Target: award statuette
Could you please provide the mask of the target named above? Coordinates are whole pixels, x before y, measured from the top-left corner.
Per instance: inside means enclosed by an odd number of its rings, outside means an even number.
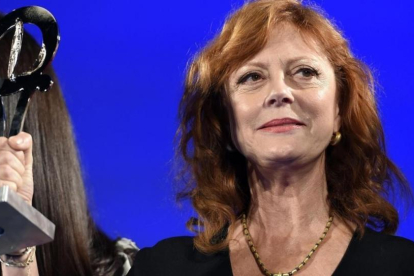
[[[22,130],[30,99],[36,91],[46,92],[54,83],[49,76],[42,73],[46,67],[52,60],[56,52],[60,38],[57,24],[55,19],[51,13],[41,7],[31,6],[14,10],[0,20],[0,40],[6,32],[14,30],[14,34],[11,47],[10,58],[8,64],[7,79],[0,79],[0,136],[6,136],[6,118],[2,98],[18,92],[20,95],[11,124],[8,137],[16,135]],[[55,225],[34,208],[28,204],[18,195],[7,186],[4,186],[0,188],[0,255],[14,252],[23,248],[50,242],[54,239]],[[42,46],[38,57],[33,66],[34,69],[17,76],[13,72],[18,61],[23,39],[23,27],[25,23],[30,23],[36,25],[41,31],[43,38]]]

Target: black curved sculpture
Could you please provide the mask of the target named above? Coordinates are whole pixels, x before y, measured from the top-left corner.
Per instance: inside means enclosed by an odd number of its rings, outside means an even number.
[[[7,79],[0,79],[0,136],[5,136],[7,119],[6,117],[2,98],[16,93],[20,93],[20,95],[12,121],[8,136],[16,135],[22,130],[30,99],[36,91],[46,92],[53,84],[51,77],[42,73],[44,70],[53,59],[56,53],[60,39],[59,35],[58,26],[55,19],[51,13],[42,7],[31,6],[17,9],[8,14],[0,20],[0,39],[8,32],[14,30],[14,33],[8,65]],[[34,208],[30,206],[7,186],[4,186],[0,188],[0,255],[10,253],[26,247],[43,244],[53,240],[55,231],[55,225]],[[43,38],[42,46],[38,56],[32,68],[20,75],[15,75],[14,70],[19,58],[23,39],[23,28],[26,23],[34,24],[41,30]]]

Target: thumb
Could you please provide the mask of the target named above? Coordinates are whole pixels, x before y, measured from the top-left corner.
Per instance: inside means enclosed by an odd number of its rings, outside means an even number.
[[[32,169],[33,158],[32,153],[33,143],[32,136],[29,134],[25,132],[20,132],[18,135],[10,137],[8,140],[8,143],[11,148],[16,151],[23,151],[24,153],[24,160],[20,160],[23,161],[26,169]]]

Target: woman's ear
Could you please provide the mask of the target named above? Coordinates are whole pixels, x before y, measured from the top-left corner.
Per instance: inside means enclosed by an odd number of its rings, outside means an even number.
[[[334,132],[336,132],[340,130],[342,121],[341,119],[339,106],[337,103],[335,109],[334,127]]]

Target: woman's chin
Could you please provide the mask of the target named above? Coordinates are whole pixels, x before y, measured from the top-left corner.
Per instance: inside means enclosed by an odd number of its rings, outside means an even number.
[[[279,151],[275,152],[266,152],[260,155],[256,156],[256,160],[252,160],[252,164],[253,163],[261,167],[270,168],[284,166],[295,165],[303,156],[293,151]]]
[[[248,158],[252,164],[260,167],[267,168],[280,168],[281,166],[285,167],[289,167],[295,168],[316,161],[321,154],[319,154],[310,150],[301,150],[301,147],[297,146],[286,147],[280,148],[280,147],[272,149],[263,150],[254,154],[254,158]]]

